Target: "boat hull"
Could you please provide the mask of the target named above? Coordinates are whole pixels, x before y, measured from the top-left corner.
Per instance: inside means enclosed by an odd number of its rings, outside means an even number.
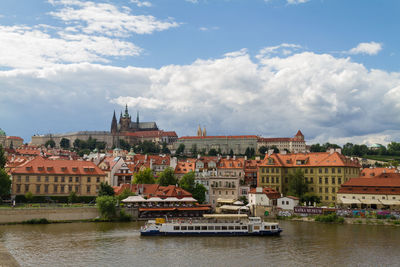
[[[230,232],[226,231],[222,232],[172,232],[163,232],[155,230],[153,231],[141,231],[141,236],[278,236],[282,232],[282,228],[277,231],[271,231],[247,232]]]

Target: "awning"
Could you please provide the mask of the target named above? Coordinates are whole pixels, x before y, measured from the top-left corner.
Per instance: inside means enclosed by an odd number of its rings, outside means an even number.
[[[183,198],[178,200],[181,202],[197,202],[197,200],[192,197],[185,197]]]
[[[244,203],[240,201],[236,201],[232,204],[237,205],[242,205],[240,206],[244,205]]]
[[[142,202],[146,202],[148,201],[141,196],[129,196],[129,197],[123,200],[122,201],[122,202],[127,203]]]
[[[179,199],[175,197],[169,197],[163,200],[166,202],[179,202]]]
[[[340,202],[343,204],[358,204],[362,203],[357,199],[354,199],[340,198],[339,201]]]
[[[370,205],[375,204],[377,205],[382,204],[378,201],[380,200],[366,199],[359,199],[363,205],[364,204]]]
[[[220,207],[220,209],[225,210],[230,210],[234,211],[243,210],[248,210],[249,208],[245,206],[234,206],[228,205],[224,205]]]
[[[146,200],[149,202],[162,202],[165,200],[158,197],[153,197]]]
[[[396,205],[400,205],[400,201],[396,200],[389,200],[383,199],[379,199],[379,203],[380,201],[383,205],[387,205],[391,206]]]
[[[235,200],[233,199],[226,199],[218,198],[217,201],[217,203],[227,203],[231,204],[235,202]]]

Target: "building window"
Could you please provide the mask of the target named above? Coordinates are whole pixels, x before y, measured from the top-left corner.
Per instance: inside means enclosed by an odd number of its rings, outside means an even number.
[[[339,176],[338,178],[338,184],[341,184],[342,182],[341,178]]]
[[[313,183],[313,177],[310,177],[310,183]]]
[[[41,178],[40,176],[37,176],[37,182],[40,182]]]
[[[25,181],[28,182],[29,182],[29,176],[26,176],[26,177]]]
[[[97,177],[96,180],[97,183],[100,183],[100,177]]]
[[[226,192],[226,195],[228,195],[228,191],[224,191]]]
[[[91,177],[87,177],[87,183],[90,183],[91,181]]]
[[[75,182],[78,183],[79,181],[79,177],[75,177]]]
[[[54,193],[57,193],[58,189],[58,185],[54,185],[53,187],[54,189]]]
[[[310,169],[310,174],[313,174],[313,169]]]
[[[40,185],[36,185],[36,193],[40,193]]]
[[[319,184],[322,184],[322,177],[319,177]]]
[[[279,183],[279,177],[276,177],[276,183]]]
[[[326,184],[330,183],[328,181],[328,177],[325,177],[325,184]]]
[[[72,183],[73,179],[72,177],[69,177],[69,182]]]
[[[328,187],[325,188],[325,193],[328,193]]]
[[[79,186],[75,186],[75,193],[79,193]]]
[[[45,178],[45,182],[49,182],[49,177],[47,175]]]
[[[61,185],[60,188],[61,193],[64,193],[64,185]]]
[[[47,184],[45,184],[45,191],[44,189],[45,193],[48,193],[48,189],[49,185]]]
[[[341,168],[338,168],[338,173],[341,173]]]
[[[328,200],[328,196],[325,196],[325,200]]]
[[[265,183],[265,180],[263,176],[262,179],[262,183]]]
[[[221,195],[221,191],[219,191],[219,195]]]
[[[87,193],[90,193],[90,185],[88,185],[87,188]]]
[[[54,182],[58,182],[58,177],[56,175],[54,178]]]
[[[29,185],[25,185],[25,192],[28,192],[29,190]]]
[[[333,177],[331,178],[332,184],[335,184],[335,177]]]
[[[234,191],[232,191],[232,195],[234,195]]]
[[[334,192],[335,194],[335,188],[333,186],[331,190],[333,194]]]
[[[332,173],[335,173],[335,168],[333,168],[331,169]]]
[[[275,172],[275,168],[271,168],[271,173],[274,173]]]
[[[269,183],[269,177],[267,175],[266,179],[266,183]]]
[[[328,173],[328,168],[325,168],[325,173]]]
[[[21,176],[18,176],[17,178],[17,182],[21,182]]]
[[[322,193],[322,187],[319,187],[319,193]]]
[[[269,168],[266,168],[266,173],[269,173]]]
[[[274,177],[271,177],[271,183],[274,183]]]
[[[263,168],[261,169],[262,173],[265,173],[265,169]]]
[[[332,196],[332,200],[334,201],[335,200],[335,196]]]
[[[64,183],[65,181],[65,177],[61,177],[61,182]]]
[[[69,185],[68,189],[69,187],[68,192],[72,192],[72,185]]]
[[[322,168],[319,168],[319,173],[322,173]]]
[[[306,168],[304,173],[307,174],[308,174],[308,169]]]
[[[17,184],[17,187],[16,192],[19,193],[20,193],[21,189],[21,185],[19,184]]]

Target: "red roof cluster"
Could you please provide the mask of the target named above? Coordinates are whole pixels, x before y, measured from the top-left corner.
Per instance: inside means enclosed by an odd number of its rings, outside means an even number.
[[[39,156],[17,167],[11,172],[13,175],[18,174],[31,174],[68,175],[106,175],[103,171],[92,162],[88,161],[70,160],[51,160],[43,158]]]
[[[159,130],[155,131],[143,131],[133,132],[129,132],[122,134],[125,136],[131,136],[141,138],[139,137],[147,138],[166,137],[166,136],[173,137],[178,137],[175,131],[168,131]]]
[[[240,135],[238,136],[186,136],[178,138],[180,139],[248,139],[253,138],[258,139],[258,136],[254,135]]]
[[[195,163],[188,161],[180,161],[176,163],[178,164],[177,165],[175,169],[175,174],[185,174],[190,172],[191,171],[195,171]]]
[[[383,173],[373,178],[362,178],[364,177],[353,178],[341,185],[341,187],[338,192],[339,193],[367,194],[400,194],[400,173]]]
[[[192,197],[192,194],[185,190],[179,187],[173,185],[165,186],[161,186],[158,184],[123,184],[114,188],[115,195],[120,195],[125,189],[129,189],[133,193],[140,195],[144,195],[148,197],[158,197],[162,198],[171,197],[181,198],[186,197]]]
[[[397,169],[395,168],[366,168],[362,170],[360,175],[367,178],[367,177],[371,178],[372,177],[379,176],[380,174],[387,173],[398,173]]]
[[[257,192],[257,189],[255,188],[251,188],[249,192],[251,194],[265,194],[270,199],[277,199],[281,197],[281,194],[277,191],[271,188],[267,187],[263,187],[262,190],[262,192]]]

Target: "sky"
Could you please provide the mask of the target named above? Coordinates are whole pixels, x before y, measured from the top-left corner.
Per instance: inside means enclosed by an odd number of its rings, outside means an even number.
[[[400,142],[400,15],[400,1],[360,0],[105,0],[1,0],[0,5],[0,126],[8,135],[20,136],[28,143],[34,134],[60,133],[87,130],[109,130],[114,109],[118,115],[127,104],[133,119],[139,111],[141,121],[156,121],[160,129],[177,131],[178,136],[195,135],[199,125],[206,127],[208,135],[240,135],[251,134],[267,137],[292,137],[300,128],[308,143],[330,143],[386,144],[392,141]]]

